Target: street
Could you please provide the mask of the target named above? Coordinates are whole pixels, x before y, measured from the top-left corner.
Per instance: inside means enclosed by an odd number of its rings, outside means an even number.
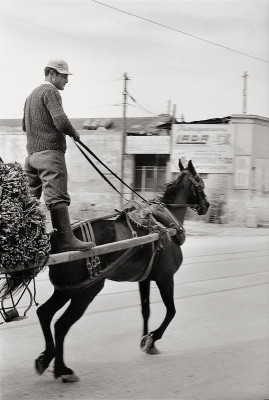
[[[33,362],[43,349],[43,338],[35,312],[35,306],[27,313],[28,319],[1,325],[1,350],[2,354],[1,369],[1,392],[3,400],[27,399],[52,400],[62,398],[69,400],[95,399],[202,400],[269,400],[269,271],[268,267],[269,247],[269,236],[237,237],[188,236],[183,248],[184,262],[175,277],[175,301],[177,313],[163,337],[156,345],[160,351],[160,355],[147,355],[140,350],[142,323],[138,287],[136,283],[121,283],[106,281],[105,287],[90,306],[83,317],[70,329],[65,342],[65,363],[76,372],[81,380],[75,384],[66,384],[55,380],[51,372],[53,365],[41,377],[34,373]],[[155,284],[152,281],[150,330],[156,329],[164,318],[165,310]],[[47,269],[37,277],[37,301],[41,303],[46,301],[53,289],[47,278]]]

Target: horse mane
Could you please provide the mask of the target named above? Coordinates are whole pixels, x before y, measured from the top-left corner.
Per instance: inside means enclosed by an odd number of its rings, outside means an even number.
[[[173,203],[173,201],[177,192],[178,192],[178,187],[184,177],[184,175],[185,174],[181,173],[180,174],[175,180],[171,182],[166,184],[165,187],[163,194],[159,197],[160,202],[164,203],[165,204],[169,204]]]

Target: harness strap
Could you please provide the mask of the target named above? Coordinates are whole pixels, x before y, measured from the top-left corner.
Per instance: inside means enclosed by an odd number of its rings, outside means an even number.
[[[100,259],[98,256],[90,256],[85,259],[87,268],[89,275],[90,279],[93,279],[94,276],[98,276],[101,270]],[[90,221],[84,221],[79,225],[82,235],[83,241],[91,241],[95,242],[95,237]]]
[[[152,255],[148,266],[143,276],[138,281],[138,282],[142,282],[142,281],[146,280],[149,275],[149,274],[151,271],[155,258],[157,252],[157,248],[154,244],[153,242],[152,245]]]
[[[165,204],[166,207],[169,207],[174,208],[172,207],[179,208],[183,208],[188,207],[192,208],[193,207],[198,206],[198,204],[180,204],[177,203],[173,204]]]
[[[53,284],[55,287],[57,289],[64,292],[69,293],[76,291],[80,291],[85,289],[103,279],[105,279],[111,270],[118,267],[122,264],[126,262],[129,258],[135,254],[138,249],[137,247],[133,247],[128,249],[119,257],[105,268],[98,276],[94,276],[93,279],[88,278],[82,282],[75,284],[63,286],[58,285],[54,283]]]
[[[132,237],[134,237],[132,238],[137,237],[137,232],[134,230],[133,229],[131,225],[130,220],[128,213],[129,212],[124,211],[126,217],[126,221],[128,226],[131,231]]]
[[[83,222],[80,226],[80,228],[82,236],[83,241],[88,241],[86,235],[87,237],[87,232],[85,232],[84,228],[84,224]],[[87,257],[85,260],[88,271],[89,271],[89,267],[91,263],[91,260],[94,258],[92,257]]]
[[[55,288],[66,293],[71,293],[75,291],[81,291],[85,289],[103,279],[106,279],[110,272],[128,261],[141,247],[141,245],[135,247],[129,248],[115,260],[102,270],[99,257],[87,257],[85,261],[89,274],[89,278],[80,283],[63,286],[53,283]],[[91,221],[86,220],[79,223],[74,224],[73,227],[79,227],[81,231],[82,235],[83,241],[95,241],[95,236],[91,225]],[[144,281],[149,275],[153,265],[157,251],[159,247],[154,243],[152,243],[152,254],[148,265],[144,273],[140,279],[134,280],[139,282]],[[132,233],[133,237],[137,237],[137,233],[132,228],[126,212],[126,220],[130,229]]]
[[[145,280],[148,276],[152,268],[156,253],[158,248],[155,244],[156,243],[152,242],[152,255],[147,268],[144,274],[143,275],[137,282],[141,282]],[[132,235],[132,237],[137,237],[137,232],[132,228],[128,212],[125,211],[126,221],[131,231]],[[157,223],[156,219],[155,222]],[[152,214],[151,216],[153,217]]]
[[[86,220],[86,222],[91,238],[93,238],[92,242],[93,240],[95,243],[95,237],[94,232],[92,228],[91,222],[88,220]]]

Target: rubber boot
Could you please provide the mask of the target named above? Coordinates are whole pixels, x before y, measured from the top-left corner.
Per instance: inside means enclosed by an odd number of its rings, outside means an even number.
[[[84,242],[77,239],[73,233],[70,222],[69,214],[68,209],[68,205],[64,203],[59,203],[54,206],[50,209],[51,216],[51,220],[53,228],[57,230],[56,235],[57,235],[59,251],[61,252],[68,251],[85,251],[90,249],[95,246],[95,242]]]

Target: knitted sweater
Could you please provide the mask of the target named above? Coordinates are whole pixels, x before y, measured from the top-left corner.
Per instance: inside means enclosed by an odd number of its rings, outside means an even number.
[[[33,91],[26,100],[24,108],[24,115],[22,125],[23,130],[26,132],[27,138],[27,147],[28,154],[46,150],[59,150],[65,153],[66,149],[66,135],[73,136],[75,131],[64,111],[62,105],[62,100],[59,91],[51,84],[47,84],[45,83],[33,90]]]

